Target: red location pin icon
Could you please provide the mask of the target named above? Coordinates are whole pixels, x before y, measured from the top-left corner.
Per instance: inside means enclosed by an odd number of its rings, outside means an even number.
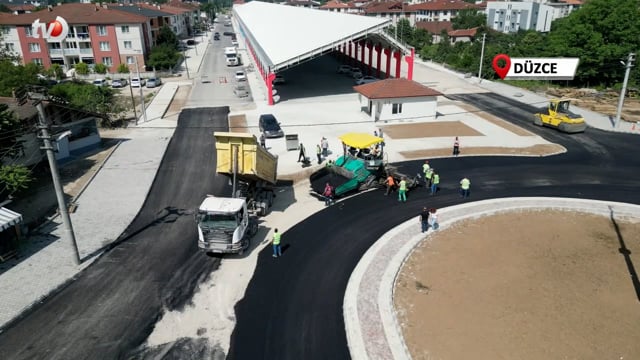
[[[511,65],[511,61],[509,56],[505,54],[499,54],[494,57],[493,62],[492,64],[495,71],[501,79],[504,79],[508,73]],[[502,67],[500,67],[499,62],[501,60],[503,60],[506,64]]]

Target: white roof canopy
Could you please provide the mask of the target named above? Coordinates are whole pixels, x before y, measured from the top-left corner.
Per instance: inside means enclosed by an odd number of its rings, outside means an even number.
[[[0,206],[0,223],[1,231],[5,230],[12,226],[16,225],[22,221],[22,215],[6,208]]]
[[[391,24],[391,19],[332,12],[321,10],[255,1],[234,6],[233,10],[244,34],[251,42],[255,50],[262,59],[274,71],[291,66],[304,60],[315,57],[334,49],[346,41],[361,38],[370,34],[379,33],[384,28]]]

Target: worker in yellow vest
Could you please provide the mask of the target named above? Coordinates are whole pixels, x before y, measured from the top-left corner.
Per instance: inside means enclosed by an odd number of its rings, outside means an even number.
[[[273,257],[276,258],[282,255],[281,244],[280,246],[281,240],[281,234],[279,233],[277,227],[274,231],[272,243],[273,251]]]
[[[434,172],[433,176],[432,176],[431,195],[435,195],[438,189],[439,184],[440,180],[439,174],[438,174]]]
[[[398,201],[406,202],[406,196],[407,186],[406,179],[403,177],[400,182],[399,184]]]
[[[429,168],[425,173],[425,181],[427,189],[429,189],[432,185],[432,176],[433,178],[434,169],[433,168]]]
[[[461,191],[461,195],[464,199],[465,198],[469,197],[470,191],[470,185],[471,183],[469,179],[465,177],[460,181]]]

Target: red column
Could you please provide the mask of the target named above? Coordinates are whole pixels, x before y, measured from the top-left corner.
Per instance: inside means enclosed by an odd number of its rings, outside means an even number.
[[[354,44],[351,42],[350,41],[347,45],[348,49],[347,50],[348,61],[350,65],[351,64],[353,59],[352,58],[352,53]]]
[[[411,54],[407,56],[405,56],[405,60],[408,66],[407,79],[412,81],[414,64],[415,54],[415,50],[413,47],[411,50]]]
[[[274,105],[273,94],[273,85],[272,83],[276,76],[274,73],[269,73],[265,80],[266,82],[268,98],[268,105]]]
[[[389,48],[385,48],[384,51],[386,58],[385,78],[389,78],[390,77],[391,65],[391,51]]]
[[[373,44],[371,43],[367,43],[368,55],[368,64],[367,62],[368,68],[368,74],[371,75],[372,73],[373,52]]]
[[[380,44],[378,44],[376,45],[375,46],[376,55],[377,59],[377,63],[376,67],[377,71],[377,78],[380,78],[381,74],[381,60],[382,48]]]
[[[394,51],[394,56],[396,63],[396,71],[395,69],[396,74],[395,78],[400,78],[401,76],[401,59],[402,55],[400,51],[396,51],[395,53]]]

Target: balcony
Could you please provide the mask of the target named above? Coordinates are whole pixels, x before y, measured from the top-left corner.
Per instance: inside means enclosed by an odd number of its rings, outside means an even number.
[[[79,49],[75,48],[65,48],[63,52],[64,55],[78,55],[79,53]]]
[[[49,53],[51,57],[59,58],[63,57],[63,54],[62,49],[49,49]]]
[[[93,55],[93,52],[91,48],[80,48],[79,51],[80,54],[87,55]]]
[[[78,41],[90,41],[90,37],[89,33],[78,33],[76,34]]]

